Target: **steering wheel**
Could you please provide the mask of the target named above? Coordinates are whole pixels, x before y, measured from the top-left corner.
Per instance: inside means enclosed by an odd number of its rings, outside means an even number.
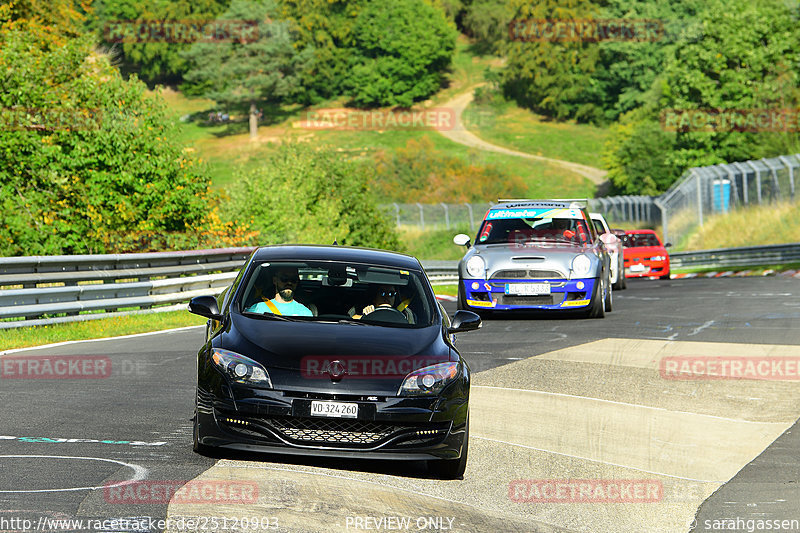
[[[383,322],[400,323],[408,324],[408,321],[405,314],[397,309],[392,307],[379,307],[364,317],[371,320],[376,319]]]

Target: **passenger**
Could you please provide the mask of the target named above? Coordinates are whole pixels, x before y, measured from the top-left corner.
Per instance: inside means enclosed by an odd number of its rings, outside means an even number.
[[[275,297],[271,300],[262,301],[248,308],[248,311],[258,313],[271,313],[276,315],[299,316],[313,316],[312,311],[304,305],[294,300],[294,292],[299,281],[298,269],[294,267],[281,267],[277,269],[272,278],[276,291]]]

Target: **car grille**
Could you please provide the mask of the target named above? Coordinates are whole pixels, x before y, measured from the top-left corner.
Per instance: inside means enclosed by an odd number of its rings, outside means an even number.
[[[559,272],[550,270],[538,270],[532,269],[528,270],[524,269],[512,269],[508,270],[501,270],[494,273],[489,279],[565,279],[564,275]]]
[[[397,426],[357,420],[339,420],[292,418],[285,419],[265,419],[267,423],[289,440],[300,441],[311,443],[338,444],[359,444],[364,445],[376,443],[401,429]]]
[[[551,305],[555,304],[553,295],[522,296],[512,295],[502,295],[500,304],[505,305],[515,305],[530,306]]]

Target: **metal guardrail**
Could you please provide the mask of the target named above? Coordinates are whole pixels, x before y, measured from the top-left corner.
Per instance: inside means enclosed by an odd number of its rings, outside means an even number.
[[[8,257],[0,259],[0,319],[26,319],[0,322],[0,329],[86,320],[127,313],[114,313],[120,309],[139,309],[139,312],[176,310],[175,303],[184,303],[196,295],[218,294],[232,282],[241,266],[255,247],[189,251],[101,255]]]
[[[739,248],[729,248],[687,252],[670,253],[671,268],[720,268],[740,266],[759,266],[800,263],[800,243],[779,245],[767,245]]]
[[[0,329],[78,321],[128,314],[185,309],[185,303],[196,295],[217,295],[234,280],[238,270],[254,248],[236,248],[187,252],[85,256],[61,256],[0,258],[0,287],[14,287],[0,289],[0,319],[26,319],[0,321]],[[671,253],[672,268],[719,268],[800,263],[800,243]],[[454,283],[458,280],[457,261],[422,261],[432,285]],[[171,274],[185,274],[179,277],[149,279]],[[138,308],[138,311],[114,312],[125,308]]]

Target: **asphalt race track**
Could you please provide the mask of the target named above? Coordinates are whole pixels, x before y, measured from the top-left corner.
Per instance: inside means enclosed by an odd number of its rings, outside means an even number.
[[[389,531],[652,532],[759,531],[757,521],[769,521],[769,530],[800,531],[800,379],[800,279],[770,277],[656,281],[630,280],[628,290],[614,293],[614,311],[601,320],[495,316],[485,320],[482,330],[459,335],[459,347],[473,369],[469,463],[463,480],[443,481],[429,477],[424,464],[227,454],[210,459],[191,452],[191,434],[196,352],[202,341],[202,328],[17,351],[1,356],[3,413],[0,428],[0,531]],[[63,379],[39,379],[7,375],[15,360],[43,355],[78,356],[91,362],[97,375]],[[716,361],[761,363],[759,378],[724,379],[673,372],[683,363]],[[168,492],[186,484],[214,489],[179,498]],[[126,485],[148,488],[127,498]],[[84,520],[83,524],[54,523],[63,519]]]

